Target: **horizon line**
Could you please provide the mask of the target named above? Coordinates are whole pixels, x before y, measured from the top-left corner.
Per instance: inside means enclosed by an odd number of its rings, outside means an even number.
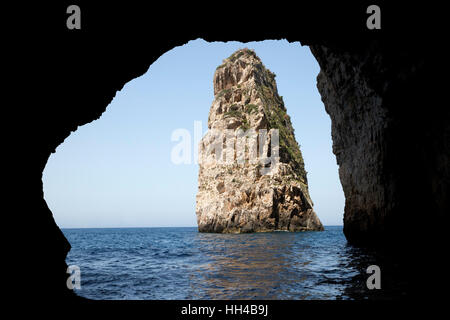
[[[154,228],[196,228],[199,226],[150,226],[132,227],[129,226],[125,227],[59,227],[61,230],[66,229],[135,229]],[[343,226],[343,224],[338,225],[338,224],[334,225],[324,225],[324,227]],[[256,232],[254,233],[259,233],[257,232]]]

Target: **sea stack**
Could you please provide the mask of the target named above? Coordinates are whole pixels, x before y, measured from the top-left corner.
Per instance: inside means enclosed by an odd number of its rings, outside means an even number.
[[[196,213],[199,232],[235,233],[277,231],[302,231],[323,230],[323,226],[313,209],[313,204],[308,191],[307,177],[301,152],[294,135],[294,131],[282,98],[278,94],[274,74],[264,66],[253,50],[242,49],[235,52],[216,69],[214,76],[214,100],[210,109],[208,121],[208,131],[199,143],[199,167],[198,190],[196,198]]]

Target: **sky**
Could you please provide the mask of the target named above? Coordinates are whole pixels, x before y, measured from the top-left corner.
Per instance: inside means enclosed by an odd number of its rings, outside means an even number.
[[[236,42],[207,42],[201,39],[197,39],[167,52],[151,65],[144,75],[129,82],[119,91],[100,119],[80,127],[67,138],[50,157],[43,174],[44,196],[57,224],[62,228],[109,227],[196,227],[195,198],[197,189],[198,164],[175,164],[171,159],[171,151],[180,141],[172,141],[172,133],[178,129],[186,129],[192,133],[192,145],[194,137],[194,121],[202,121],[203,133],[207,130],[208,113],[214,97],[212,80],[216,67],[236,50],[247,47],[254,50],[266,67],[276,74],[278,92],[283,98],[302,152],[308,177],[310,195],[314,203],[314,209],[324,225],[342,225],[344,206],[344,197],[338,174],[336,159],[332,152],[331,123],[316,87],[316,77],[320,69],[309,48],[282,40],[244,43]]]

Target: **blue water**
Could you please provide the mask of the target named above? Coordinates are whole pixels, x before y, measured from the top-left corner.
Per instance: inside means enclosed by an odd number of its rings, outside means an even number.
[[[196,228],[122,228],[100,229],[62,229],[72,247],[66,259],[67,265],[79,265],[81,272],[81,289],[75,291],[80,296],[92,299],[365,299],[371,294],[365,287],[365,268],[373,262],[371,256],[362,251],[347,244],[341,227],[329,226],[322,232],[280,232],[245,234],[216,234],[198,233]]]

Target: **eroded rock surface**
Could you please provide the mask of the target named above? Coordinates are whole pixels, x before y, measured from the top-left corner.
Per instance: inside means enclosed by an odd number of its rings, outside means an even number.
[[[323,226],[313,209],[313,204],[309,195],[306,173],[301,152],[294,136],[294,131],[282,99],[278,94],[274,74],[263,66],[261,61],[252,50],[243,49],[236,52],[224,61],[216,70],[214,77],[214,91],[215,97],[210,110],[208,122],[208,132],[203,138],[199,147],[199,186],[196,202],[196,212],[199,231],[231,233],[248,232],[260,232],[276,230],[292,231],[323,230]]]
[[[436,237],[439,222],[449,213],[448,197],[449,157],[449,142],[450,132],[448,123],[449,115],[448,108],[440,108],[440,104],[435,98],[435,88],[425,58],[425,48],[418,49],[414,44],[372,41],[359,47],[314,45],[310,48],[322,68],[317,78],[317,86],[332,124],[333,149],[339,166],[339,174],[345,196],[344,233],[351,243],[386,248],[403,248],[399,252],[405,252],[405,248],[416,248],[411,242],[428,237]],[[419,229],[430,234],[417,237],[417,231],[421,223],[428,225]]]

